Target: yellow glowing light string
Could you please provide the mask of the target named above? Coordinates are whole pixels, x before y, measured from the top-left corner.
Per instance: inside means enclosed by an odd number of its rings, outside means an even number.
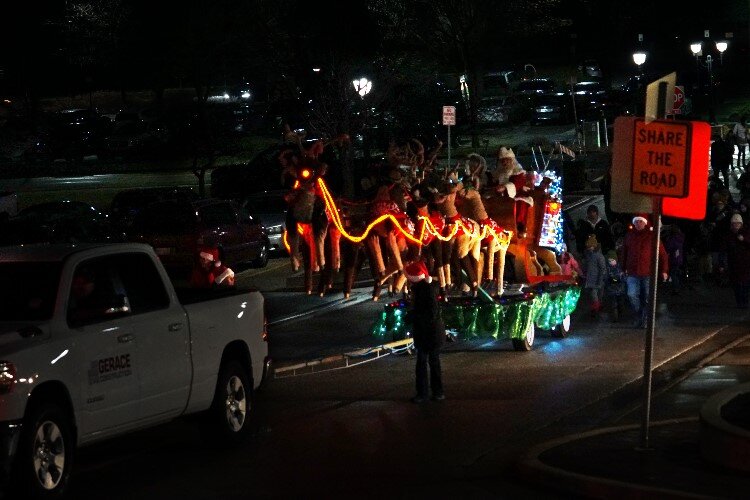
[[[459,220],[455,221],[449,234],[444,236],[434,225],[429,218],[421,215],[417,218],[424,222],[418,239],[408,232],[392,214],[384,214],[370,223],[361,235],[357,236],[347,232],[341,220],[339,210],[336,205],[322,178],[318,178],[318,183],[328,212],[332,221],[342,235],[351,241],[357,243],[365,239],[373,228],[388,218],[407,239],[418,245],[422,245],[426,231],[438,239],[445,242],[450,241],[461,229],[466,234],[472,235],[471,241],[482,240],[491,234],[494,239],[502,246],[507,248],[513,235],[513,231],[503,230],[499,233],[487,225],[481,225],[481,230],[479,236]],[[283,242],[288,252],[290,248],[287,239],[287,231],[283,235]],[[302,233],[301,227],[297,226],[298,232]]]
[[[481,225],[481,232],[478,236],[459,220],[455,222],[449,235],[443,236],[428,217],[419,215],[418,219],[425,221],[419,239],[415,238],[409,232],[404,229],[395,217],[391,214],[386,214],[379,217],[374,221],[370,223],[363,233],[359,236],[355,236],[349,233],[345,230],[339,214],[339,211],[323,180],[319,177],[318,182],[328,211],[332,220],[343,236],[354,242],[359,242],[366,238],[370,231],[381,222],[386,219],[390,219],[406,238],[419,245],[423,242],[425,230],[429,230],[429,233],[442,241],[448,241],[454,238],[459,230],[463,230],[464,233],[473,235],[472,241],[482,240],[491,234],[502,245],[508,245],[513,232],[504,230],[499,233],[487,225]]]

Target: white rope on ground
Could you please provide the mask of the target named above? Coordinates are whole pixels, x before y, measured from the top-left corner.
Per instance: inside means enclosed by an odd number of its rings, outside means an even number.
[[[286,366],[279,367],[274,369],[273,375],[275,379],[306,375],[330,371],[344,369],[356,366],[380,359],[392,354],[398,354],[405,351],[410,353],[413,348],[413,339],[409,338],[397,341],[338,355],[330,356],[319,359]]]

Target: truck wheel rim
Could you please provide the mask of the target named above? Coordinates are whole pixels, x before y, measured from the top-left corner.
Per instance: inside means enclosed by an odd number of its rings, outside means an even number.
[[[52,490],[58,485],[62,477],[65,463],[65,445],[62,434],[58,426],[53,421],[44,421],[37,429],[33,445],[33,465],[36,476],[42,487],[47,490]]]
[[[246,396],[244,386],[241,379],[236,376],[231,376],[227,383],[226,418],[230,427],[233,432],[237,432],[243,427],[246,416]]]

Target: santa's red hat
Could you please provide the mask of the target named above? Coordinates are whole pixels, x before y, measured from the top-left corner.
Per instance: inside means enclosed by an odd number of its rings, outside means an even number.
[[[638,214],[633,217],[632,222],[634,225],[637,220],[640,220],[647,224],[648,224],[648,215],[646,214]]]
[[[431,283],[432,279],[426,266],[423,261],[419,260],[420,261],[415,261],[409,264],[404,268],[404,272],[407,278],[410,282],[415,283],[425,279],[429,283]]]
[[[218,248],[214,247],[206,246],[201,246],[199,249],[199,256],[202,258],[212,262],[219,263],[219,252]]]

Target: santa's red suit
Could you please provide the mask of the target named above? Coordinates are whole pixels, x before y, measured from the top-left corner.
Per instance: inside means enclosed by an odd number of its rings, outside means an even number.
[[[516,200],[515,207],[515,217],[519,232],[525,232],[529,206],[530,207],[534,205],[533,199],[528,193],[531,189],[527,184],[527,175],[525,171],[509,176],[508,182],[503,185],[508,196]]]

